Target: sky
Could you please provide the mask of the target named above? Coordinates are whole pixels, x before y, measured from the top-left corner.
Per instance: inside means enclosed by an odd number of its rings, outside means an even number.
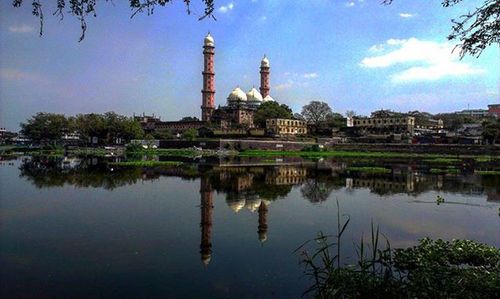
[[[153,15],[139,14],[132,19],[128,1],[98,2],[97,18],[89,17],[86,38],[79,43],[80,29],[79,22],[67,14],[62,21],[52,15],[54,0],[45,1],[44,36],[38,37],[39,20],[31,15],[30,0],[20,8],[13,8],[10,1],[0,1],[0,127],[18,131],[20,124],[38,111],[71,114],[114,111],[123,115],[154,114],[165,120],[178,120],[185,116],[200,116],[203,59],[202,48],[204,36],[210,31],[215,40],[216,105],[224,105],[228,94],[237,86],[247,91],[260,85],[259,65],[263,55],[267,55],[271,65],[271,96],[299,113],[302,106],[313,100],[325,101],[339,114],[353,109],[358,115],[369,115],[371,111],[382,109],[401,111],[419,110],[434,113],[455,111],[470,108],[486,109],[488,104],[500,103],[500,51],[497,45],[490,46],[479,58],[469,57],[460,60],[457,51],[452,52],[455,42],[447,41],[452,19],[481,4],[484,0],[468,0],[455,7],[443,8],[439,0],[427,1],[398,0],[388,6],[381,5],[379,0],[215,0],[215,19],[197,20],[203,11],[200,0],[193,0],[192,14],[188,16],[181,0],[156,9]]]

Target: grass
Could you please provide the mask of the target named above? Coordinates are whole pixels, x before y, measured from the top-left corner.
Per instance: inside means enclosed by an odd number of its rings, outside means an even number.
[[[462,161],[462,159],[452,158],[436,158],[432,159],[424,159],[423,162],[425,162],[433,164],[453,164],[458,163]]]
[[[457,157],[457,155],[437,154],[419,153],[391,152],[379,152],[357,151],[289,151],[267,150],[246,150],[239,153],[239,156],[246,157],[262,157],[285,156],[310,158],[311,157],[330,157],[353,158],[421,158],[434,161],[444,161],[448,162],[453,161],[461,161]],[[478,158],[485,159],[490,157],[488,156],[461,155],[461,158]]]
[[[109,165],[112,166],[133,167],[150,167],[169,166],[179,166],[183,164],[183,162],[173,161],[124,161],[122,162],[110,162]]]
[[[391,169],[386,168],[382,167],[347,167],[346,171],[358,172],[380,174],[387,173],[391,173]]]
[[[433,174],[459,174],[460,172],[460,170],[454,167],[450,167],[446,168],[431,168],[429,172]]]
[[[475,170],[474,172],[475,174],[484,175],[500,175],[500,170]]]

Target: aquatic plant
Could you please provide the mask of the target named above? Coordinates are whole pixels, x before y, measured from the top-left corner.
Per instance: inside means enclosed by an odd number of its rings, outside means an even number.
[[[341,240],[349,222],[349,218],[341,224],[339,212],[337,212],[337,235],[326,235],[320,232],[318,237],[299,246],[295,252],[300,251],[300,262],[304,267],[304,275],[310,279],[312,285],[304,291],[304,295],[320,298],[500,298],[500,249],[469,240],[433,240],[429,238],[421,239],[415,247],[392,249],[389,241],[372,222],[370,242],[366,244],[363,235],[356,246],[357,260],[352,264],[342,264],[340,254]],[[311,252],[305,249],[307,244],[317,244]],[[385,237],[385,248],[380,245],[380,236]]]

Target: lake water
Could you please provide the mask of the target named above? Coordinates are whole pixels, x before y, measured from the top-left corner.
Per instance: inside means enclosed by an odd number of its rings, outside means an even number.
[[[390,174],[371,174],[345,171],[350,162],[329,159],[317,161],[286,160],[240,161],[236,163],[209,163],[205,161],[184,168],[154,169],[113,169],[96,160],[60,159],[22,159],[0,162],[0,297],[67,298],[299,298],[310,282],[303,276],[298,254],[293,251],[305,241],[315,237],[320,232],[336,234],[338,205],[342,220],[350,219],[343,241],[342,253],[345,264],[353,261],[353,244],[369,234],[372,222],[389,239],[392,247],[406,247],[416,244],[421,237],[470,239],[500,247],[500,176],[425,174],[417,164],[399,161],[389,164]],[[437,204],[437,195],[444,197],[444,203]]]

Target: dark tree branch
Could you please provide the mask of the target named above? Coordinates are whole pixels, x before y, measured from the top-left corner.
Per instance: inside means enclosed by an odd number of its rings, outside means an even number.
[[[465,14],[456,19],[452,19],[452,32],[447,36],[448,40],[459,40],[460,43],[456,45],[455,49],[459,49],[461,58],[468,54],[472,56],[479,57],[484,49],[494,44],[500,44],[500,0],[485,0],[481,7],[476,7],[474,11]],[[464,0],[441,0],[442,7],[450,7],[462,2]],[[394,0],[383,0],[381,4],[388,5],[392,4]]]
[[[45,0],[45,3],[48,1],[56,1],[56,9],[53,14],[62,20],[64,19],[65,8],[69,8],[68,12],[80,22],[81,30],[80,42],[84,39],[87,28],[87,24],[86,20],[89,15],[95,17],[97,16],[97,12],[96,8],[99,0]],[[149,15],[153,14],[155,9],[158,5],[163,7],[167,4],[173,2],[173,0],[128,0],[132,11],[131,18],[140,13],[146,12]],[[38,17],[40,21],[40,36],[43,36],[43,25],[44,17],[42,9],[42,3],[44,0],[32,0],[31,4],[33,16]],[[204,5],[204,14],[199,19],[201,20],[208,16],[214,18],[213,13],[215,9],[214,2],[216,0],[200,0]],[[191,15],[191,7],[190,9],[191,0],[182,0],[186,7],[187,14]],[[26,0],[12,0],[13,7],[21,7]],[[110,0],[102,0],[99,2],[113,2]]]

